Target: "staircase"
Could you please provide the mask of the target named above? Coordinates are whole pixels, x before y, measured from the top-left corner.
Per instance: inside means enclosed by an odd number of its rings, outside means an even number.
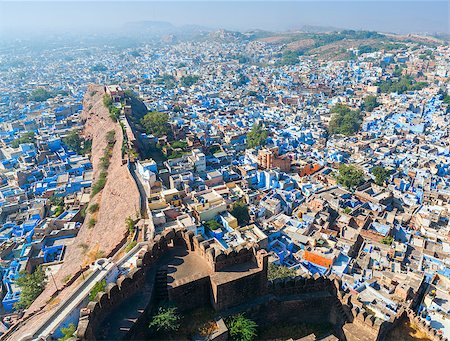
[[[167,267],[166,267],[159,269],[156,274],[155,281],[155,297],[157,301],[167,301],[169,300],[167,284]]]

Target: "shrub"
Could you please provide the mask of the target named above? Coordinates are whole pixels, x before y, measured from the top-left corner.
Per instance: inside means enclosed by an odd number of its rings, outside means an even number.
[[[88,223],[88,227],[91,228],[93,228],[94,227],[96,223],[96,219],[95,218],[91,218]]]
[[[115,142],[115,130],[111,130],[107,132],[106,137],[106,141],[108,144],[109,145],[113,145]]]
[[[74,336],[76,329],[75,325],[72,323],[66,328],[61,328],[61,331],[63,335],[63,337],[59,338],[58,337],[58,341],[65,341],[69,339],[73,336]]]
[[[392,236],[388,236],[384,237],[381,241],[381,243],[387,245],[391,245],[393,243],[394,239]]]
[[[112,99],[108,94],[104,94],[103,97],[103,102],[104,106],[108,108],[109,109],[112,105]]]
[[[91,204],[89,207],[89,212],[92,213],[97,212],[99,209],[99,204],[97,203],[93,203],[95,204]]]
[[[107,173],[105,172],[101,172],[99,178],[96,183],[92,186],[91,196],[94,196],[102,190],[105,186],[107,178]]]
[[[125,223],[129,232],[129,233],[133,233],[135,229],[135,223],[133,219],[129,216],[125,219]]]
[[[105,292],[106,286],[106,280],[104,279],[96,283],[92,289],[89,294],[89,300],[94,302],[95,298],[99,292]]]
[[[172,307],[159,307],[158,312],[153,316],[152,320],[149,325],[150,328],[155,329],[159,331],[169,332],[178,330],[180,326],[180,316],[176,313],[176,308]]]
[[[125,251],[125,252],[129,252],[132,249],[137,245],[137,241],[134,240],[132,241],[126,246]]]
[[[253,340],[257,335],[256,330],[257,332],[257,324],[253,321],[247,318],[243,314],[235,315],[228,319],[226,324],[229,330],[230,336],[232,340],[249,341]]]

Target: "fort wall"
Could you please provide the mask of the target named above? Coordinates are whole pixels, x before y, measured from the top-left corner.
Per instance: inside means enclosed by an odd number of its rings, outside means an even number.
[[[95,340],[95,332],[110,314],[144,285],[145,281],[150,281],[156,292],[167,289],[167,300],[176,305],[181,312],[204,306],[211,306],[224,317],[237,313],[244,312],[261,325],[285,321],[313,323],[330,322],[349,339],[348,335],[363,333],[374,340],[382,339],[398,322],[405,312],[401,311],[387,322],[368,313],[357,299],[348,292],[342,291],[342,281],[334,275],[325,278],[320,275],[279,279],[274,281],[267,281],[267,253],[250,245],[226,252],[218,251],[207,241],[189,231],[170,229],[159,235],[141,250],[138,256],[137,268],[125,277],[121,278],[114,284],[109,284],[105,293],[101,293],[81,311],[77,334],[80,340]],[[206,263],[209,270],[208,274],[193,274],[173,283],[159,283],[156,273],[160,267],[158,261],[174,247],[181,247],[199,256]],[[151,311],[155,308],[159,298],[152,292],[148,297],[145,313],[135,321],[135,325],[144,325],[151,316]],[[232,270],[246,264],[253,264],[248,270],[237,276]],[[134,332],[131,326],[130,333]]]

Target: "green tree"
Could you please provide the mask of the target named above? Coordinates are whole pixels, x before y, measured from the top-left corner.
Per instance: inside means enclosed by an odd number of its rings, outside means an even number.
[[[218,229],[222,227],[222,225],[220,223],[213,219],[206,221],[203,225],[212,231]]]
[[[261,123],[257,124],[255,123],[247,134],[246,139],[247,137],[247,147],[250,148],[254,148],[258,146],[262,146],[266,144],[266,139],[267,141],[268,134],[267,130],[264,129]]]
[[[246,341],[250,341],[255,339],[257,335],[257,324],[253,321],[247,318],[242,314],[237,314],[228,319],[226,324],[229,330],[230,336],[232,340]]]
[[[169,332],[177,331],[180,326],[180,317],[177,313],[176,308],[172,307],[159,307],[158,311],[153,317],[149,325],[149,327],[156,330],[156,331]]]
[[[374,175],[375,179],[375,183],[380,186],[384,185],[391,173],[391,171],[381,166],[376,166],[371,169],[371,173]]]
[[[78,154],[83,155],[91,152],[92,142],[92,140],[86,140],[81,137],[80,138],[79,132],[74,130],[75,131],[72,131],[67,135],[63,138],[63,141],[69,148]]]
[[[449,95],[444,93],[443,96],[442,100],[444,100],[442,101],[448,105],[450,105],[450,97]]]
[[[77,131],[71,131],[70,133],[63,138],[63,142],[72,150],[76,152],[79,155],[82,149],[82,145],[83,139],[82,139]]]
[[[15,283],[20,289],[20,296],[19,301],[15,303],[15,309],[24,309],[28,308],[44,289],[46,284],[47,277],[43,268],[40,266],[35,269],[33,273],[29,274],[23,271],[20,272],[18,278]]]
[[[99,281],[94,285],[89,294],[89,301],[94,301],[96,297],[99,292],[105,292],[106,288],[106,280],[104,279],[100,281]]]
[[[282,53],[281,59],[278,64],[281,65],[293,65],[298,64],[300,60],[297,58],[303,54],[303,52],[299,50],[298,51],[286,50]]]
[[[31,131],[23,134],[18,138],[14,139],[11,143],[11,147],[15,148],[19,147],[20,144],[29,143],[35,143],[35,133]]]
[[[61,328],[61,331],[64,337],[58,338],[58,341],[65,341],[69,339],[73,336],[74,336],[76,329],[75,325],[72,322],[68,327],[64,328],[65,327]]]
[[[171,147],[174,149],[179,148],[183,150],[184,151],[185,151],[187,147],[187,143],[186,141],[178,140],[176,141],[175,141],[171,143]]]
[[[375,108],[379,106],[381,104],[377,101],[377,97],[375,96],[368,96],[364,98],[364,109],[368,112],[372,112]]]
[[[53,97],[53,93],[43,88],[36,88],[38,89],[33,90],[29,96],[28,99],[31,101],[42,102],[47,100],[48,99]]]
[[[249,223],[250,219],[249,211],[248,210],[248,206],[242,201],[237,201],[233,206],[231,213],[238,221],[238,224],[242,226],[242,225],[246,225]]]
[[[186,87],[190,87],[196,83],[199,79],[199,77],[197,76],[191,75],[187,75],[189,76],[183,76],[180,80],[182,86]]]
[[[156,83],[161,85],[165,85],[163,86],[168,89],[172,89],[176,87],[176,82],[174,76],[173,76],[169,74],[165,74],[163,75],[157,79],[156,78]]]
[[[293,277],[297,276],[297,273],[295,269],[292,269],[285,266],[280,265],[276,265],[272,263],[269,263],[268,270],[268,279],[270,280],[274,280],[280,278]]]
[[[169,117],[167,113],[157,112],[149,112],[141,119],[141,123],[144,128],[148,134],[152,134],[157,137],[161,137],[168,134],[168,121]]]
[[[63,206],[64,204],[64,199],[63,197],[59,197],[54,194],[53,193],[51,197],[50,195],[49,202],[52,204],[50,205],[59,206]]]
[[[394,239],[392,236],[388,236],[384,237],[381,241],[381,243],[387,245],[391,245],[393,243]]]
[[[339,173],[336,178],[338,183],[342,185],[351,190],[352,190],[364,183],[364,172],[355,166],[342,164],[339,168]]]
[[[399,76],[398,80],[394,80],[390,79],[378,83],[381,92],[386,93],[394,93],[402,94],[408,91],[413,91],[420,90],[424,88],[428,85],[426,82],[416,82],[411,75],[404,75],[403,76]]]
[[[362,122],[363,116],[359,110],[352,110],[347,106],[340,103],[337,104],[331,109],[332,117],[329,124],[329,133],[334,134],[351,135],[355,133],[360,129]]]

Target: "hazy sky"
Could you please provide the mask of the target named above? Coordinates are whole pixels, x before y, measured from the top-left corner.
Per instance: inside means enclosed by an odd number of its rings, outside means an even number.
[[[139,1],[135,2],[115,1],[52,1],[48,2],[36,1],[0,1],[0,35],[9,35],[16,32],[65,31],[78,31],[91,32],[95,29],[105,32],[120,28],[126,22],[149,20],[168,21],[175,25],[195,24],[214,28],[218,27],[243,30],[257,28],[271,30],[282,30],[299,28],[305,25],[333,26],[340,28],[376,30],[385,32],[412,33],[428,33],[441,32],[450,33],[449,22],[450,12],[449,1],[331,1],[189,1]]]

